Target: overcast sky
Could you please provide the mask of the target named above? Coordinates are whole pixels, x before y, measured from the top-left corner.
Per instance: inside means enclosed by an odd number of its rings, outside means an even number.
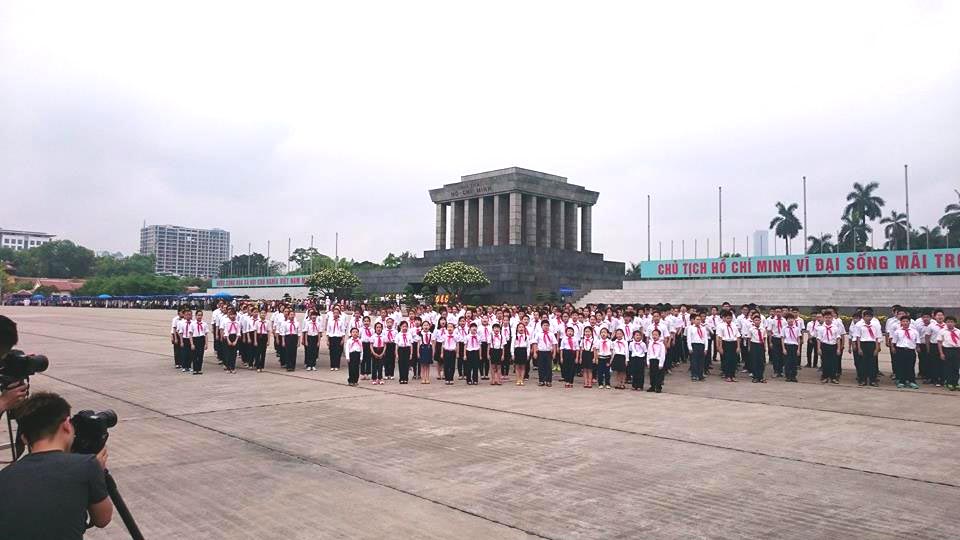
[[[667,257],[671,239],[679,258],[681,239],[691,257],[695,237],[702,257],[707,237],[716,256],[718,184],[724,186],[724,248],[769,224],[776,201],[801,202],[801,175],[808,177],[808,220],[811,233],[835,231],[852,182],[879,181],[889,209],[904,210],[903,164],[910,163],[912,222],[932,226],[960,187],[960,2],[721,2],[397,1],[377,2],[199,2],[45,2],[0,1],[0,227],[48,231],[98,250],[137,251],[142,221],[229,229],[236,252],[264,251],[269,238],[274,256],[285,257],[287,238],[332,254],[335,230],[340,232],[340,256],[379,261],[388,252],[433,250],[435,213],[426,191],[475,172],[518,166],[556,174],[601,193],[594,211],[594,249],[614,261],[646,259],[646,194],[653,196],[653,257],[661,239]]]

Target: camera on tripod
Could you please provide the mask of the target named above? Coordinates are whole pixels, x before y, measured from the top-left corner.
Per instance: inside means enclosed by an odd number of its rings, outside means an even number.
[[[0,391],[16,383],[27,379],[34,374],[45,371],[49,365],[49,361],[46,356],[37,354],[27,355],[21,350],[13,349],[0,362]]]
[[[71,452],[82,454],[97,454],[102,450],[106,443],[109,435],[107,429],[116,426],[118,417],[114,411],[108,410],[97,412],[90,410],[81,410],[71,418],[71,423],[74,427],[75,436]]]

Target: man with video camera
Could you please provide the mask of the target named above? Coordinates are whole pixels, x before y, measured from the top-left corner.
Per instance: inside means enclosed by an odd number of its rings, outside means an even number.
[[[10,409],[26,398],[28,390],[27,385],[22,381],[17,381],[14,383],[5,387],[0,386],[0,414]],[[12,320],[5,316],[0,315],[0,362],[4,361],[18,340],[18,336],[16,324]]]
[[[4,393],[3,406],[15,405],[12,409],[19,427],[19,436],[31,452],[0,471],[0,537],[8,540],[33,539],[81,539],[87,527],[87,514],[93,526],[104,528],[112,519],[113,507],[107,487],[105,471],[107,452],[104,446],[95,454],[72,453],[76,428],[71,419],[70,404],[57,394],[41,392],[24,399],[19,391],[9,392],[19,387],[11,384]],[[16,325],[6,317],[0,316],[0,359],[4,360],[17,340]],[[21,383],[24,393],[27,386]]]

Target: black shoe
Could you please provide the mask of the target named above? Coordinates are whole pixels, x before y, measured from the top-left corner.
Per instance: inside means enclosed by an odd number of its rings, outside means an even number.
[[[651,387],[647,389],[646,392],[655,392],[656,390],[655,388]]]
[[[656,387],[655,393],[661,393],[662,391],[662,389],[658,387],[657,389]]]

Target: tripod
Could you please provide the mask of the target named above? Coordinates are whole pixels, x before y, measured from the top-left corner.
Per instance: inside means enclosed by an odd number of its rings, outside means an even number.
[[[144,538],[135,521],[118,490],[116,483],[109,471],[104,469],[106,485],[109,496],[133,540],[143,540]]]

